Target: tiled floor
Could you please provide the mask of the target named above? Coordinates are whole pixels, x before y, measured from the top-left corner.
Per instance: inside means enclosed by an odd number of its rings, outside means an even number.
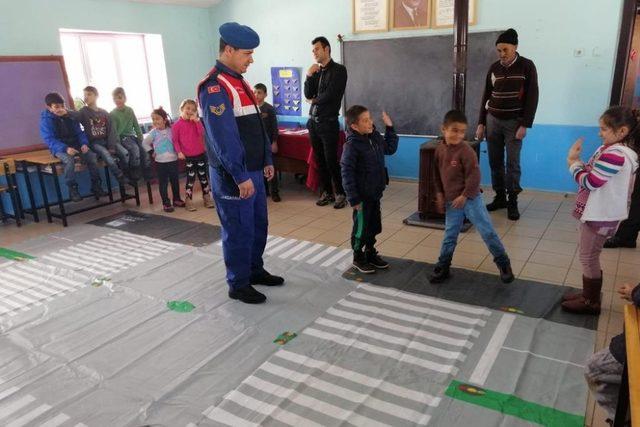
[[[521,218],[518,222],[508,221],[505,210],[492,214],[493,222],[511,258],[514,271],[519,277],[581,288],[581,275],[580,264],[576,254],[578,237],[575,220],[571,216],[574,200],[574,195],[526,191],[520,197]],[[348,248],[350,247],[351,209],[335,210],[331,206],[320,208],[314,205],[315,196],[303,187],[285,178],[282,203],[269,203],[270,234],[308,240]],[[382,203],[383,229],[378,246],[382,254],[434,263],[438,256],[443,231],[403,225],[402,220],[416,210],[418,187],[416,183],[393,181],[387,189]],[[598,324],[596,350],[604,347],[613,336],[621,332],[623,324],[622,312],[623,304],[614,289],[624,283],[637,283],[640,279],[640,249],[608,249],[603,252],[602,261],[604,273],[604,308]],[[454,260],[454,266],[496,274],[496,268],[479,235],[473,230],[461,236]],[[5,247],[33,237],[63,229],[59,221],[49,225],[46,221],[37,224],[30,222],[18,229],[14,224],[0,225],[0,245]],[[168,215],[184,219],[220,224],[214,210],[204,209],[199,202],[197,212],[188,212],[182,209]],[[70,227],[123,210],[120,204],[70,217]],[[587,413],[587,425],[594,427],[604,426],[605,414],[590,400]],[[143,202],[140,211],[164,215],[159,204],[150,205]],[[490,199],[492,193],[488,190],[484,198]],[[130,201],[126,208],[136,209]]]

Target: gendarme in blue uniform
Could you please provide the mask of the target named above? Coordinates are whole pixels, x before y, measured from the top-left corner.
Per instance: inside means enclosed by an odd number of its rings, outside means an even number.
[[[241,75],[217,61],[215,66],[201,82],[198,87],[198,100],[202,111],[206,133],[206,144],[212,183],[212,191],[222,228],[223,251],[227,273],[227,281],[232,292],[248,286],[252,277],[260,276],[264,271],[262,258],[266,242],[268,221],[266,197],[264,183],[264,166],[272,165],[271,144],[264,129],[251,87]],[[238,184],[252,179],[255,190],[254,195],[246,199],[240,199]],[[257,47],[259,40],[255,34],[256,40],[249,40],[242,46],[242,39],[235,47],[249,50]],[[235,45],[225,38],[228,44]]]

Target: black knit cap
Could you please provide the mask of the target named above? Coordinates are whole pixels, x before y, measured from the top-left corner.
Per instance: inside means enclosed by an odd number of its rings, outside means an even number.
[[[517,31],[511,28],[500,34],[496,42],[496,45],[500,43],[505,43],[514,45],[518,45],[518,36]]]

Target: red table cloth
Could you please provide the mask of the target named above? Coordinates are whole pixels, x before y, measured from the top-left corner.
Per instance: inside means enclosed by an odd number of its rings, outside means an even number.
[[[296,129],[280,128],[278,139],[278,156],[300,160],[306,162],[308,167],[306,187],[313,191],[317,191],[320,185],[320,178],[317,164],[311,144],[308,129]],[[344,143],[346,139],[344,131],[340,131],[338,146],[338,159],[340,159]]]

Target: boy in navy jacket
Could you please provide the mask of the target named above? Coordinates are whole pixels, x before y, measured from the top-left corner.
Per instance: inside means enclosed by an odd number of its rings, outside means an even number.
[[[104,195],[98,170],[96,154],[89,150],[87,136],[81,128],[80,123],[67,115],[63,97],[57,93],[48,93],[45,98],[47,109],[42,111],[40,119],[40,134],[54,156],[61,160],[64,166],[64,175],[65,181],[69,188],[70,197],[72,201],[79,201],[83,198],[79,194],[75,173],[75,157],[79,156],[86,165],[90,173],[92,184],[91,188],[94,196],[98,198]]]
[[[378,269],[384,269],[390,266],[379,256],[375,248],[376,241],[375,236],[382,231],[380,201],[388,181],[384,156],[395,154],[398,144],[398,137],[393,128],[393,124],[389,116],[383,111],[382,119],[386,127],[384,138],[375,128],[370,113],[367,108],[359,105],[354,105],[347,110],[345,117],[348,133],[347,139],[341,159],[341,170],[343,185],[346,192],[348,202],[353,207],[353,228],[351,238],[351,242],[354,253],[353,266],[362,273],[373,273]]]

